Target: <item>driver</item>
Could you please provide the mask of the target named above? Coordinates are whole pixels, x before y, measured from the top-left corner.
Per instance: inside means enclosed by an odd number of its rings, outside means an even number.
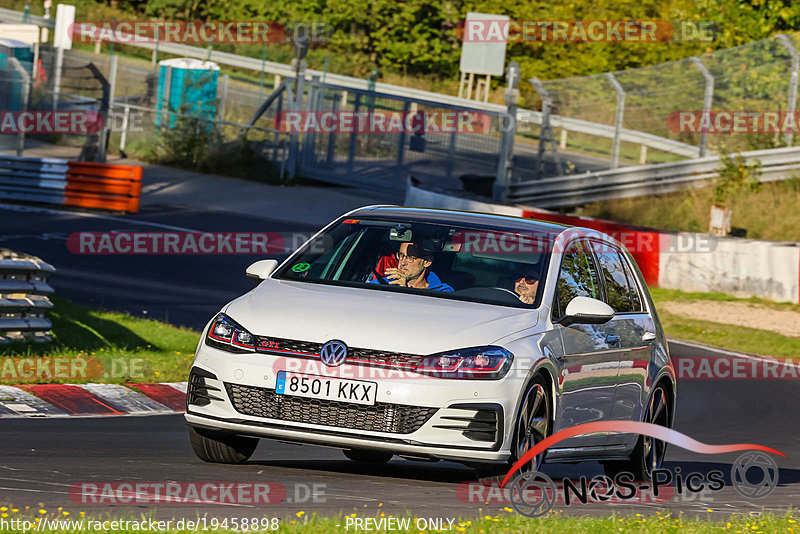
[[[400,246],[396,256],[398,262],[397,267],[386,267],[383,274],[377,271],[367,283],[382,283],[376,274],[383,276],[385,281],[392,285],[437,291],[454,292],[453,287],[441,281],[439,277],[428,268],[432,265],[433,256],[432,252],[425,250],[419,245],[412,242],[404,242]]]
[[[539,280],[528,275],[520,274],[515,279],[514,291],[522,302],[526,304],[533,304],[535,299],[536,293],[538,288]]]

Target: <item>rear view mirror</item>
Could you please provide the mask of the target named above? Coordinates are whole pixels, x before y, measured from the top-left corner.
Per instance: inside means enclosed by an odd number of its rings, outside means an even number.
[[[259,260],[249,266],[246,270],[246,274],[249,279],[255,282],[259,282],[269,277],[269,276],[275,269],[278,265],[277,261],[273,259],[269,259],[265,260]]]
[[[572,324],[602,324],[607,322],[614,317],[614,311],[608,304],[593,298],[580,296],[572,299],[566,307],[565,314],[558,323],[564,326],[568,326]]]

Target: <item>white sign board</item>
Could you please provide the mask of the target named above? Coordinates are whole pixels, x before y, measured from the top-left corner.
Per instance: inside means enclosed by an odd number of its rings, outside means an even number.
[[[72,39],[70,31],[71,27],[74,23],[75,19],[75,13],[76,9],[74,5],[57,4],[56,19],[55,23],[53,47],[67,50],[71,50],[72,46]]]
[[[460,71],[482,75],[500,76],[504,74],[505,57],[508,37],[509,17],[507,16],[469,12],[466,18],[462,40],[462,48],[460,62]]]
[[[33,45],[39,41],[39,27],[32,24],[12,24],[0,23],[0,38],[11,39]]]

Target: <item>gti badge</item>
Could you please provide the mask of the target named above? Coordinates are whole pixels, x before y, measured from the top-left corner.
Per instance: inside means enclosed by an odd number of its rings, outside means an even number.
[[[333,367],[341,365],[346,359],[348,351],[347,346],[342,341],[336,340],[332,340],[325,343],[320,350],[320,356],[322,361],[325,365]]]

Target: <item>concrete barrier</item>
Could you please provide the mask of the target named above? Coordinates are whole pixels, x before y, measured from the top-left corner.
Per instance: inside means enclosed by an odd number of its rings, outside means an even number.
[[[595,229],[610,235],[625,245],[632,254],[649,286],[687,291],[720,292],[744,298],[757,297],[782,302],[800,303],[800,242],[777,242],[713,236],[706,234],[683,232],[671,232],[622,224],[616,222],[558,213],[525,205],[500,205],[474,199],[453,196],[443,192],[430,191],[415,185],[408,180],[405,203],[409,206],[442,208],[509,215]]]

